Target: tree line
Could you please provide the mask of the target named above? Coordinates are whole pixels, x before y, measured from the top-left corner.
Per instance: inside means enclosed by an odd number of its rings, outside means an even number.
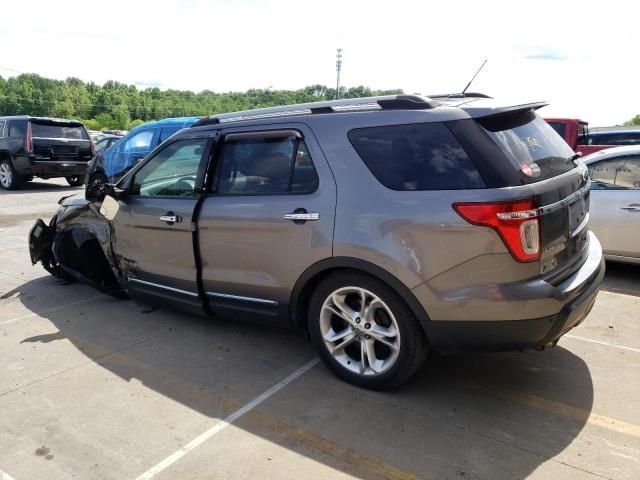
[[[34,74],[22,74],[5,79],[0,75],[0,115],[26,115],[76,119],[82,121],[90,130],[119,129],[127,130],[148,121],[170,117],[211,115],[234,111],[273,106],[336,99],[336,89],[320,85],[314,85],[296,90],[252,89],[245,92],[218,93],[207,90],[198,93],[178,90],[161,90],[156,87],[139,90],[135,85],[128,85],[114,81],[107,81],[103,86],[71,77],[64,80],[53,80]],[[340,89],[340,98],[350,98],[382,95],[401,94],[402,90],[375,90],[362,86]]]

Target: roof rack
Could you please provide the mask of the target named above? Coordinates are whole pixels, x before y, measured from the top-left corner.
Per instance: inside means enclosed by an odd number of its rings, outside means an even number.
[[[439,105],[430,98],[414,95],[392,95],[388,96],[380,96],[307,103],[256,109],[222,114],[203,118],[193,124],[193,127],[246,120],[298,115],[370,110],[396,110],[431,109]]]

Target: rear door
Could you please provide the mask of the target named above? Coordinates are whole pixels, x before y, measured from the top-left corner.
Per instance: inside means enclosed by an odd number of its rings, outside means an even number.
[[[224,137],[211,190],[203,203],[198,222],[199,245],[202,262],[202,283],[212,309],[223,316],[231,310],[241,310],[248,313],[287,317],[291,292],[295,283],[304,271],[317,261],[331,257],[336,199],[336,189],[332,174],[321,151],[306,125],[292,124],[275,130],[226,129],[222,131]]]
[[[204,175],[204,165],[209,143],[208,138],[186,138],[169,143],[137,170],[129,182],[130,194],[119,202],[119,209],[112,223],[114,231],[114,250],[128,280],[128,287],[131,294],[151,295],[179,302],[186,306],[201,308],[196,279],[197,275],[192,236],[192,219]]]
[[[603,245],[603,250],[609,255],[640,258],[640,250],[639,236],[640,228],[640,156],[626,156],[606,159],[589,165],[590,174],[592,179],[591,193],[592,197],[591,206],[591,219],[590,226]]]

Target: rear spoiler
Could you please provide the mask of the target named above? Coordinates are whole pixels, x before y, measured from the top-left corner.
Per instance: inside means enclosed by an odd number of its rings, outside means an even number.
[[[78,126],[84,126],[84,124],[77,120],[69,119],[65,119],[45,117],[32,117],[28,119],[33,122],[52,125]]]
[[[477,101],[473,101],[460,105],[459,108],[463,109],[471,118],[479,118],[488,117],[522,111],[537,110],[549,104],[545,101],[541,101],[522,104],[509,106],[496,106],[496,101],[490,101],[481,100]]]

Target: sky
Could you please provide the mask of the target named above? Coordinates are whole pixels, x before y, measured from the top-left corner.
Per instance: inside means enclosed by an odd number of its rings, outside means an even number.
[[[3,21],[0,30],[0,75],[6,78],[23,71],[61,80],[71,76],[101,84],[108,80],[163,89],[242,91],[252,88],[295,89],[314,84],[335,85],[335,48],[343,48],[342,86],[364,85],[374,89],[402,88],[406,93],[444,93],[461,91],[485,58],[489,60],[470,88],[507,101],[549,101],[541,115],[583,118],[593,126],[616,125],[640,113],[640,61],[640,1],[591,1],[543,0],[532,1],[378,0],[296,0],[160,0],[2,1],[1,8]]]

